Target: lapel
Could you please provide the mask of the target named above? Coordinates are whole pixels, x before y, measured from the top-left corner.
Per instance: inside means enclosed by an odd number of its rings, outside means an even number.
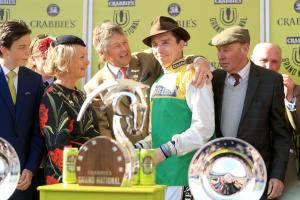
[[[129,69],[127,71],[127,77],[132,80],[137,81],[141,81],[141,77],[142,71],[141,62],[140,64],[139,60],[134,57],[133,56],[129,64]]]
[[[250,68],[248,84],[245,99],[243,109],[240,121],[239,128],[246,115],[248,110],[254,99],[257,89],[257,88],[259,84],[260,76],[259,72],[255,67],[251,60],[251,64]]]
[[[102,79],[103,81],[108,80],[116,80],[115,76],[113,74],[109,68],[107,64],[108,63],[106,63],[103,68],[102,71]]]
[[[215,92],[214,90],[215,98],[215,104],[217,115],[218,124],[220,125],[221,123],[222,104],[223,100],[224,84],[225,84],[226,72],[222,70],[220,70],[218,76],[220,77],[216,77],[215,85],[214,88]]]
[[[2,67],[0,67],[0,99],[1,97],[6,104],[13,118],[14,120],[15,118],[15,105],[13,103],[8,86],[4,73],[2,69]]]

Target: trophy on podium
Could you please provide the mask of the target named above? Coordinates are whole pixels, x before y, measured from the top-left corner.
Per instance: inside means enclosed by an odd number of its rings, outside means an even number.
[[[188,175],[190,188],[193,195],[196,200],[213,200],[217,199],[228,200],[246,200],[250,199],[255,200],[259,200],[265,189],[267,181],[267,173],[265,164],[259,152],[250,144],[240,139],[228,137],[216,139],[209,142],[196,152],[189,166],[189,173]]]
[[[127,79],[124,80],[108,81],[98,86],[86,99],[82,106],[77,119],[79,121],[94,98],[101,96],[102,100],[106,106],[111,105],[114,113],[113,118],[113,133],[116,140],[103,136],[93,138],[86,142],[79,150],[76,162],[76,167],[77,181],[79,185],[97,185],[120,186],[130,186],[132,182],[132,177],[139,172],[139,159],[136,151],[133,145],[125,135],[125,131],[130,134],[140,134],[144,127],[147,111],[146,91],[149,87],[138,82]],[[129,106],[130,112],[124,112],[122,109],[123,100],[129,102]],[[124,131],[121,122],[127,122],[127,127]]]

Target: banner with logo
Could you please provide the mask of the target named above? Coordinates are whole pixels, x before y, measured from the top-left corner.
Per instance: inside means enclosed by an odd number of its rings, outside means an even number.
[[[17,0],[0,0],[0,24],[7,20],[20,19],[26,22],[28,26],[32,29],[32,37],[33,37],[39,34],[46,34],[51,35],[55,37],[59,35],[66,34],[71,34],[75,35],[79,37],[86,37],[82,35],[84,30],[83,24],[86,22],[83,22],[84,11],[83,10],[83,0]]]
[[[238,25],[249,28],[251,36],[251,43],[254,44],[260,41],[260,0],[213,0],[209,1],[189,0],[190,1],[182,0],[153,0],[149,1],[137,0],[109,0],[105,1],[94,1],[93,10],[93,24],[94,26],[108,20],[110,20],[122,26],[129,40],[130,46],[132,51],[140,51],[148,48],[142,43],[142,39],[148,35],[151,23],[156,16],[162,15],[172,17],[184,28],[190,33],[192,39],[188,42],[184,52],[186,54],[200,54],[205,56],[211,60],[215,66],[218,66],[216,54],[216,48],[208,45],[209,40],[217,33],[228,27]],[[94,73],[100,68],[99,59],[94,50],[92,64]]]
[[[4,0],[0,0],[0,23],[9,20],[16,19],[20,19],[24,21],[29,25],[32,30],[32,36],[39,34],[47,34],[55,36],[63,34],[73,34],[82,37],[83,29],[83,0],[78,1],[70,0]]]
[[[283,1],[270,1],[270,41],[279,44],[282,49],[282,57],[281,72],[286,73],[291,75],[296,84],[300,85],[300,0],[287,0]]]

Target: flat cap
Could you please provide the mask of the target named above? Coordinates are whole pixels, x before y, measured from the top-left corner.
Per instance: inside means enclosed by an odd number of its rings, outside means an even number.
[[[234,26],[226,29],[214,36],[209,43],[209,45],[213,46],[217,46],[230,44],[235,42],[246,43],[250,43],[250,37],[248,29],[238,26]]]

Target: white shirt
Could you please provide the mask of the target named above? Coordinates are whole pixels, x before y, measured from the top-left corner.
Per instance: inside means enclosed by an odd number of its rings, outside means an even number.
[[[242,80],[246,78],[248,75],[250,71],[250,67],[251,63],[249,59],[248,63],[237,73],[240,75],[240,79]],[[235,82],[234,76],[233,78],[229,73],[227,73],[226,78],[228,82],[231,86],[234,86]]]
[[[118,78],[118,74],[121,68],[121,67],[114,66],[108,63],[107,64],[108,68],[110,69],[114,76],[114,77]],[[127,65],[123,67],[127,67],[128,69],[129,65]]]
[[[11,71],[14,71],[16,74],[14,81],[14,85],[16,90],[16,95],[17,93],[18,78],[19,67],[17,67],[12,70],[10,70],[2,64],[1,65],[2,69],[4,73],[6,80],[7,82],[8,80],[7,74]]]
[[[214,104],[212,88],[212,83],[205,84],[202,88],[197,88],[192,85],[190,81],[186,86],[186,91],[187,91],[185,99],[189,108],[192,112],[192,118],[190,127],[183,132],[178,134],[175,134],[172,138],[173,141],[175,141],[175,145],[176,151],[178,156],[184,155],[196,149],[201,148],[212,136],[214,132],[215,126]],[[150,133],[147,137],[140,141],[136,144],[137,146],[139,142],[143,147],[147,149],[152,147],[152,138]],[[170,83],[174,82],[171,78],[164,76],[165,80]],[[153,95],[153,87],[152,85],[150,97]],[[151,121],[148,128],[151,129]],[[160,81],[163,81],[161,77]],[[172,76],[172,74],[169,75]]]

